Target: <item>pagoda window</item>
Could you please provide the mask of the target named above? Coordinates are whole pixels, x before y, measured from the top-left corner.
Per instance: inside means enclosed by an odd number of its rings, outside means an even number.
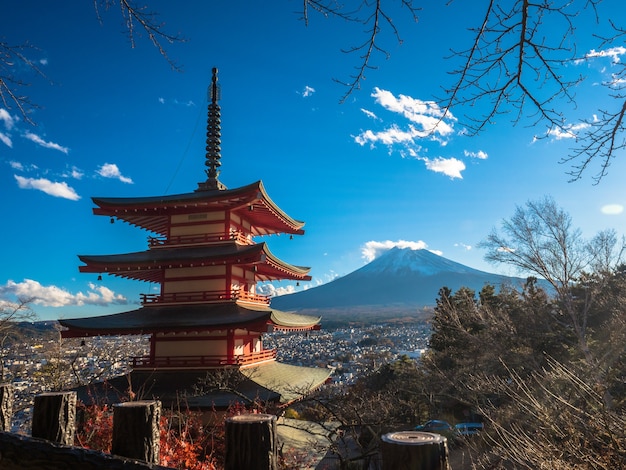
[[[224,221],[226,216],[225,211],[218,211],[214,212],[208,212],[185,214],[171,215],[171,223],[173,226],[180,225],[184,225],[190,222],[207,221]]]
[[[226,285],[224,279],[201,279],[197,280],[167,281],[163,284],[163,293],[166,294],[186,292],[222,291],[226,291]]]
[[[236,356],[245,354],[244,353],[244,343],[243,339],[239,338],[235,338],[234,349],[234,355]]]
[[[172,243],[201,243],[209,241],[222,241],[229,238],[227,227],[231,224],[227,223],[226,214],[223,210],[216,212],[207,212],[187,214],[178,214],[171,217],[169,236]]]
[[[225,339],[214,339],[210,341],[202,341],[195,338],[190,338],[186,340],[181,338],[174,341],[155,341],[155,358],[189,356],[226,356],[226,351],[227,343]]]
[[[170,268],[165,271],[165,277],[166,281],[171,280],[182,280],[203,278],[224,278],[226,275],[226,266],[222,265],[217,266],[188,267],[184,268]]]
[[[232,272],[231,270],[232,276],[232,278],[235,279],[243,280],[245,279],[244,274],[244,270],[242,267],[238,266],[232,266]]]
[[[171,237],[179,237],[193,235],[224,235],[226,232],[224,222],[217,222],[215,223],[208,223],[189,225],[184,225],[172,226],[170,230]]]

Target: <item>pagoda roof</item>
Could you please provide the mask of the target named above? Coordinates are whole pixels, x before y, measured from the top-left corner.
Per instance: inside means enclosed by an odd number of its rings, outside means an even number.
[[[139,399],[159,399],[165,408],[180,405],[181,396],[185,396],[185,405],[192,409],[200,409],[211,410],[215,409],[224,410],[236,403],[241,403],[247,405],[258,399],[268,402],[279,403],[281,397],[279,393],[260,385],[236,371],[236,390],[215,390],[205,393],[197,392],[207,380],[207,375],[213,372],[205,370],[187,371],[160,371],[156,370],[144,371],[134,370],[128,374],[111,378],[104,382],[100,382],[75,388],[79,399],[86,404],[115,404],[127,399],[127,393],[130,383],[135,391],[143,391]]]
[[[313,316],[297,314],[292,312],[287,312],[273,309],[270,319],[276,329],[285,330],[311,330],[313,326],[318,326],[321,320],[321,316]]]
[[[261,180],[249,185],[233,189],[198,190],[190,193],[149,197],[109,198],[95,197],[91,199],[98,207],[93,209],[94,214],[118,218],[128,223],[148,230],[166,237],[170,215],[229,210],[240,215],[244,219],[250,221],[252,228],[252,235],[257,236],[280,233],[303,234],[304,222],[293,219],[280,209],[269,197]]]
[[[241,373],[249,378],[262,387],[272,390],[280,394],[280,402],[284,404],[293,402],[302,398],[307,394],[324,384],[332,373],[332,369],[326,368],[316,368],[297,366],[274,361],[243,369],[241,369]]]
[[[133,334],[131,335],[165,332],[185,332],[227,329],[240,327],[257,328],[259,332],[267,331],[267,324],[272,324],[278,329],[288,329],[312,330],[318,326],[321,317],[306,316],[274,310],[266,306],[247,305],[243,306],[232,302],[214,304],[150,306],[126,312],[107,315],[59,320],[60,325],[68,329],[62,333],[64,337],[80,337]]]
[[[167,407],[180,405],[180,397],[185,395],[185,404],[192,409],[225,409],[236,403],[249,404],[257,400],[286,404],[297,400],[322,385],[328,378],[332,370],[325,368],[315,368],[290,365],[273,361],[268,363],[233,372],[236,385],[236,390],[211,390],[207,392],[202,392],[202,384],[210,380],[211,373],[222,373],[209,370],[185,371],[133,371],[128,374],[112,378],[106,381],[75,388],[80,400],[87,404],[118,403],[124,399],[130,383],[136,391],[143,391],[142,399],[154,398],[159,400]]]
[[[169,305],[144,307],[131,311],[108,315],[59,320],[60,324],[70,330],[62,333],[66,337],[78,337],[133,334],[148,334],[162,332],[176,332],[225,329],[229,328],[257,326],[262,330],[270,319],[272,311],[268,308],[254,308],[257,306],[243,306],[232,302],[228,303],[193,305]]]
[[[81,273],[107,273],[122,277],[150,282],[163,282],[163,273],[165,268],[204,266],[233,264],[240,265],[254,265],[257,270],[255,274],[258,281],[265,281],[283,279],[310,280],[308,273],[310,268],[291,265],[282,261],[273,255],[265,243],[249,245],[240,245],[233,242],[219,245],[162,248],[123,254],[101,255],[79,255],[79,259],[87,265],[78,267]]]

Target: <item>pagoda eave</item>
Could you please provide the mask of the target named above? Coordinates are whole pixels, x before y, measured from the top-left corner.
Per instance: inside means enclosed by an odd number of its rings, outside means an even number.
[[[214,190],[158,197],[126,198],[91,198],[98,207],[93,209],[94,214],[120,219],[128,223],[162,235],[166,235],[170,216],[224,210],[228,210],[238,214],[249,221],[254,228],[253,235],[258,236],[282,233],[298,235],[304,234],[304,222],[291,218],[278,207],[268,196],[261,181],[249,185],[231,190]]]
[[[245,307],[232,302],[217,304],[150,306],[131,311],[101,316],[59,320],[60,325],[67,329],[62,331],[62,337],[82,337],[128,335],[140,335],[162,333],[190,333],[208,331],[221,331],[236,328],[244,328],[254,331],[263,332],[267,331],[267,322],[271,320],[272,311],[265,306],[249,306]]]
[[[265,243],[242,246],[234,244],[223,244],[219,249],[212,247],[164,248],[120,255],[79,255],[79,259],[86,265],[78,267],[81,273],[110,274],[122,277],[150,282],[162,282],[164,269],[228,265],[247,266],[255,272],[255,277],[259,282],[286,279],[307,281],[312,279],[308,274],[310,268],[291,265],[282,261],[271,254]]]
[[[268,322],[268,326],[270,326],[269,330],[272,331],[298,332],[317,331],[321,330],[321,325],[318,324],[309,326],[286,326],[278,325],[272,322]]]

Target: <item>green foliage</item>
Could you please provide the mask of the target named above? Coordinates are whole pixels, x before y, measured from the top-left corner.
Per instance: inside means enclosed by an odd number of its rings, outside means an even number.
[[[626,292],[626,274],[621,267],[614,271],[582,276],[570,286],[569,304],[553,300],[530,277],[521,292],[505,288],[496,293],[492,286],[486,286],[476,298],[472,290],[462,289],[455,293],[445,288],[441,290],[432,324],[431,347],[423,359],[422,366],[439,412],[471,410],[484,418],[488,423],[484,446],[476,449],[478,468],[494,468],[495,462],[506,462],[525,468],[538,468],[547,464],[549,468],[616,468],[626,460],[626,390],[623,379],[626,373],[626,359],[623,346],[626,342],[626,320],[623,309]],[[586,328],[582,342],[571,314]]]

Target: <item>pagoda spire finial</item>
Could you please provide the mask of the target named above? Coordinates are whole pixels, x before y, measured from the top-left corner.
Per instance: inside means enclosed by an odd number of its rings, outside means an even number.
[[[212,70],[212,81],[207,93],[209,102],[208,107],[206,150],[206,158],[205,162],[207,179],[205,182],[198,184],[198,191],[209,190],[222,190],[227,188],[218,179],[220,173],[219,168],[221,165],[221,122],[220,107],[217,102],[221,98],[220,93],[220,88],[217,82],[217,75],[218,69],[214,67]]]

